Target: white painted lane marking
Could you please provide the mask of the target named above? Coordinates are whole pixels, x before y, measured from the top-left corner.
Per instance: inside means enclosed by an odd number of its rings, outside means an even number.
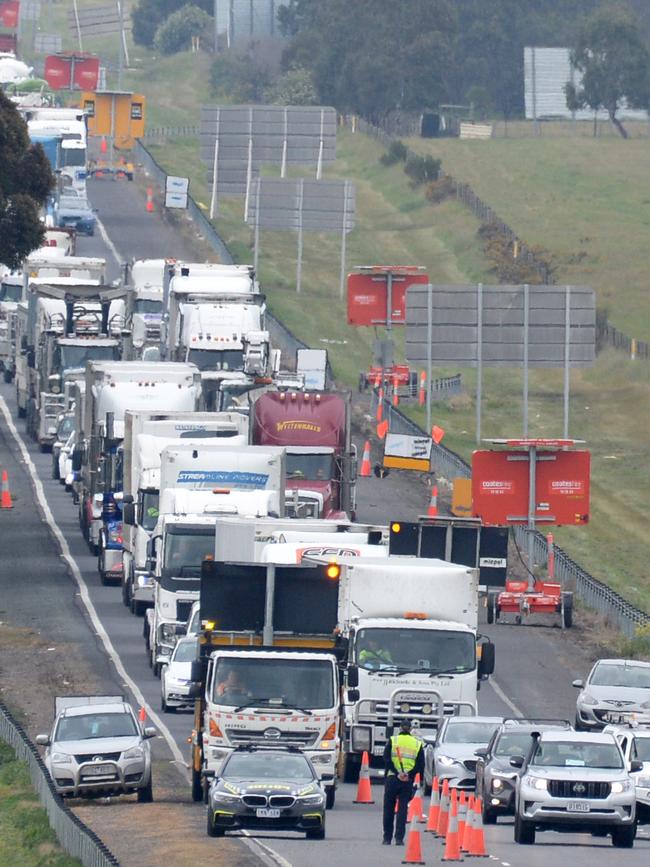
[[[491,675],[488,681],[496,694],[513,712],[516,716],[523,717],[525,716],[521,710],[517,706],[505,693],[493,676]]]
[[[122,266],[124,264],[122,259],[99,217],[96,216],[96,223],[103,241],[110,250],[115,259],[118,266]]]
[[[35,496],[41,509],[42,515],[59,545],[62,557],[66,562],[79,588],[79,595],[95,630],[120,677],[128,686],[139,705],[144,707],[149,717],[155,724],[167,743],[176,762],[186,766],[184,758],[171,733],[162,720],[148,703],[136,682],[129,676],[106,631],[99,617],[89,594],[88,587],[76,562],[72,555],[67,541],[55,520],[46,498],[43,486],[31,457],[11,417],[6,401],[0,395],[0,408],[8,428],[20,451],[31,478]]]

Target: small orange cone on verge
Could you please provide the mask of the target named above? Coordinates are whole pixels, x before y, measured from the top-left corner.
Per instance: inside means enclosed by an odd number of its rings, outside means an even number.
[[[437,835],[437,830],[440,807],[439,785],[437,775],[433,780],[431,790],[430,802],[427,825],[425,831]]]
[[[102,135],[100,146],[100,152],[104,155],[107,151],[107,146],[106,137]]]
[[[420,375],[418,400],[419,406],[424,406],[426,399],[426,371],[421,371]]]
[[[362,760],[359,777],[357,795],[353,803],[360,804],[374,804],[372,797],[369,769],[369,759],[367,751],[363,751]]]
[[[410,824],[407,841],[406,856],[401,864],[416,864],[425,865],[422,854],[421,839],[420,831],[417,825],[417,819],[413,816]]]
[[[149,214],[154,211],[153,195],[153,189],[151,186],[147,188],[147,193],[146,210]]]
[[[438,508],[437,504],[438,494],[438,489],[437,485],[433,485],[431,489],[431,496],[429,505],[427,511],[427,515],[430,517],[434,517],[438,515]]]
[[[445,861],[460,861],[464,860],[461,853],[458,830],[458,813],[457,792],[454,787],[451,796],[451,800],[448,829],[446,834],[444,854],[442,860]]]
[[[388,432],[389,428],[389,423],[387,419],[378,423],[376,427],[376,432],[379,439],[383,440]]]
[[[370,446],[370,442],[367,440],[364,445],[364,449],[362,459],[361,467],[359,473],[360,477],[371,477]]]
[[[139,721],[142,722],[146,722],[146,714],[144,706],[141,706],[139,710]]]
[[[7,470],[3,470],[2,473],[1,482],[0,509],[9,509],[13,508],[12,500],[9,487]]]
[[[416,774],[414,783],[417,791],[409,803],[407,820],[408,818],[409,822],[411,818],[415,817],[419,823],[425,821],[423,810],[420,774]]]
[[[488,857],[488,855],[485,844],[484,832],[482,816],[482,802],[480,796],[475,799],[473,822],[473,830],[469,842],[468,855],[472,857]]]
[[[437,835],[444,838],[446,835],[448,823],[449,802],[449,784],[448,779],[443,780],[440,802],[440,807],[437,830]]]
[[[383,412],[384,390],[381,386],[378,391],[378,402],[376,412],[376,421],[378,422],[382,421],[383,417]]]

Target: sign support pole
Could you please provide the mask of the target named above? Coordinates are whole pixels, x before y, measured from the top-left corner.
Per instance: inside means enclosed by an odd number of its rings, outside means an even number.
[[[244,222],[246,222],[248,218],[249,203],[252,174],[253,140],[253,110],[252,106],[249,110],[249,132],[248,155],[246,181],[246,185],[244,209]]]
[[[303,250],[303,205],[304,183],[304,179],[301,178],[298,185],[298,252],[296,278],[296,292],[299,294],[301,290],[302,264]]]
[[[275,583],[275,564],[268,564],[266,572],[265,616],[263,630],[263,641],[264,645],[270,647],[273,643],[273,616]]]
[[[348,202],[349,181],[345,179],[343,191],[343,210],[341,240],[341,257],[340,272],[339,295],[340,299],[343,299],[344,295],[345,274],[347,238]]]
[[[563,438],[568,439],[569,419],[569,402],[570,380],[570,340],[571,318],[571,287],[567,285],[565,288],[565,335],[564,358],[564,387],[563,410]]]
[[[427,381],[426,404],[427,434],[430,435],[432,426],[432,328],[432,297],[433,291],[431,282],[427,286]]]
[[[288,142],[288,108],[284,107],[284,134],[281,165],[281,172],[280,177],[285,179],[286,175]]]
[[[483,355],[482,329],[483,321],[483,284],[478,282],[477,287],[477,371],[476,394],[476,442],[480,445],[481,437],[481,414],[482,392],[482,377]]]
[[[527,437],[529,428],[529,285],[525,284],[523,288],[524,292],[523,331],[523,387],[524,391],[523,396],[523,438]]]
[[[323,159],[324,137],[324,109],[321,109],[320,120],[320,135],[319,150],[317,164],[316,179],[321,181],[322,175],[322,163]]]
[[[258,177],[256,183],[256,207],[255,216],[254,239],[254,269],[256,275],[258,272],[259,252],[260,236],[260,221],[261,177]]]
[[[212,193],[210,207],[210,219],[214,219],[217,213],[218,203],[218,171],[219,149],[220,127],[220,109],[217,109],[216,132],[213,162],[212,187]]]
[[[529,461],[529,494],[528,515],[527,538],[527,550],[529,574],[528,577],[528,586],[529,590],[534,590],[534,580],[532,575],[533,567],[533,548],[535,525],[536,499],[536,474],[537,448],[534,444],[528,447]]]

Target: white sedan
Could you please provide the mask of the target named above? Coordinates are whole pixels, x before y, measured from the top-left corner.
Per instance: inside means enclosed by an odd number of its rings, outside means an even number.
[[[161,673],[161,708],[163,712],[173,712],[179,707],[193,708],[194,700],[189,694],[191,681],[191,664],[197,657],[197,650],[198,644],[196,636],[191,636],[177,641],[168,663],[163,666]]]

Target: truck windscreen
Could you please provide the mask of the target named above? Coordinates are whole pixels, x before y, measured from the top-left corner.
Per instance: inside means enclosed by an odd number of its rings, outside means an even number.
[[[194,579],[197,583],[196,590],[200,589],[198,583],[201,573],[201,565],[204,558],[213,556],[215,531],[213,525],[203,528],[193,528],[169,527],[166,535],[164,560],[161,578]]]
[[[55,352],[53,364],[53,369],[67,370],[73,368],[84,368],[88,360],[106,361],[119,360],[121,350],[117,344],[113,345],[93,346],[91,342],[87,341],[83,344],[58,346]]]
[[[139,522],[143,529],[149,532],[153,531],[159,515],[159,493],[156,491],[145,491],[141,493],[140,518]]]
[[[15,285],[8,283],[0,283],[0,301],[9,302],[20,302],[22,295],[22,286]]]
[[[201,349],[190,349],[188,352],[187,361],[194,364],[202,371],[242,371],[244,366],[242,350],[223,350]]]
[[[256,701],[263,707],[271,709],[300,708],[307,710],[326,709],[334,706],[335,687],[333,665],[326,660],[302,659],[298,656],[288,659],[261,658],[256,655],[252,658],[231,657],[218,659],[213,681],[212,700],[216,705],[235,707],[246,705],[254,706]]]
[[[134,307],[134,312],[141,314],[155,314],[162,315],[163,305],[162,300],[148,299],[136,299]]]
[[[287,452],[286,457],[287,479],[292,480],[330,480],[333,476],[332,468],[333,456],[331,453],[320,454],[298,453],[293,453]]]
[[[476,653],[474,636],[470,633],[416,628],[378,628],[360,629],[356,636],[355,649],[355,658],[360,667],[368,670],[379,671],[384,670],[405,673],[421,672],[459,674],[473,671],[476,666]]]

